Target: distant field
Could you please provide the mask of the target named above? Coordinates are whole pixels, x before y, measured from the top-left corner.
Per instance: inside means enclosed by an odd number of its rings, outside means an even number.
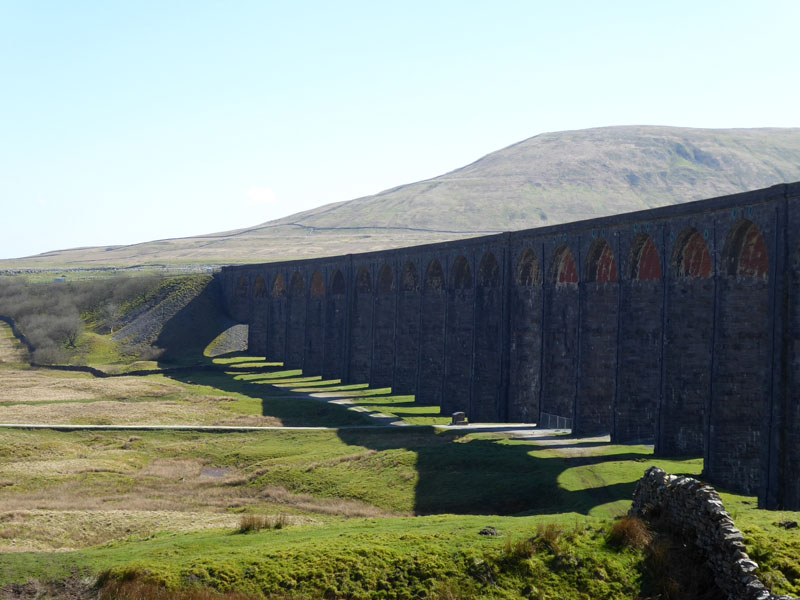
[[[248,371],[232,366],[232,371],[200,372],[169,377],[165,375],[97,377],[87,374],[40,369],[0,367],[0,422],[13,423],[79,425],[202,425],[269,426],[294,425],[315,426],[376,425],[364,412],[352,411],[336,403],[328,403],[291,391],[285,391],[265,385],[263,374],[253,381],[242,380]]]

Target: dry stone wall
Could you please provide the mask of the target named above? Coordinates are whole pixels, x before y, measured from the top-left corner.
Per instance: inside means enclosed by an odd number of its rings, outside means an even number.
[[[657,467],[650,467],[637,485],[630,514],[647,519],[656,516],[667,521],[674,531],[688,541],[693,541],[706,557],[718,587],[728,595],[729,600],[795,600],[788,596],[776,596],[770,593],[755,574],[758,566],[746,553],[742,533],[738,530],[714,488],[693,478],[670,475]]]

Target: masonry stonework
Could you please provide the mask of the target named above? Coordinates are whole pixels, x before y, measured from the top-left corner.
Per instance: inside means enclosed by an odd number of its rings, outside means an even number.
[[[290,262],[227,267],[219,273],[228,313],[236,321],[249,324],[250,350],[312,374],[414,394],[417,403],[440,406],[444,415],[463,410],[471,421],[535,422],[542,426],[571,428],[578,434],[610,433],[614,442],[653,441],[657,454],[704,456],[706,479],[735,492],[758,494],[761,506],[800,509],[800,480],[788,475],[800,469],[800,182],[735,195],[580,222],[417,247]]]
[[[755,573],[758,566],[746,553],[742,533],[738,530],[717,493],[712,487],[692,478],[669,475],[657,467],[651,467],[637,484],[630,514],[641,518],[665,521],[673,533],[700,549],[712,571],[717,587],[724,592],[729,600],[797,600],[787,596],[776,596],[770,593]]]

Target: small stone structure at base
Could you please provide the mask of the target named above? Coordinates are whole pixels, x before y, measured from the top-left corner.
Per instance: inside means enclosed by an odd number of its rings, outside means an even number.
[[[707,557],[717,585],[732,600],[796,600],[788,596],[776,596],[770,593],[754,573],[759,566],[746,554],[742,534],[735,526],[730,514],[726,511],[718,494],[712,487],[693,478],[670,475],[657,467],[652,467],[647,470],[635,489],[631,515],[643,518],[659,515],[687,540],[693,540]]]
[[[451,418],[451,425],[464,425],[467,423],[466,416],[465,412],[453,412]]]

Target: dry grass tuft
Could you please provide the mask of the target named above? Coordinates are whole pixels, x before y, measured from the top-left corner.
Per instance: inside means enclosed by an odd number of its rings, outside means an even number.
[[[503,554],[506,557],[513,560],[518,560],[530,558],[535,554],[537,549],[534,538],[514,541],[507,538]]]
[[[607,541],[609,545],[619,548],[624,547],[628,547],[639,550],[644,549],[649,546],[652,540],[652,534],[647,525],[643,520],[637,517],[625,516],[614,523],[607,535]]]
[[[213,422],[212,425],[227,426],[256,427],[279,427],[283,426],[282,421],[276,417],[253,414],[246,415],[238,415]]]
[[[202,403],[236,402],[236,398],[231,396],[219,395],[190,395],[183,396],[182,400],[187,402]]]
[[[561,524],[553,522],[547,523],[540,523],[537,528],[537,535],[535,539],[540,542],[545,546],[554,554],[559,555],[561,552],[561,539],[564,533],[564,530]]]
[[[286,515],[282,513],[278,515],[264,515],[248,514],[241,517],[238,530],[239,533],[244,533],[266,529],[282,529],[288,526],[290,521]]]
[[[189,478],[193,479],[199,477],[205,466],[201,460],[197,459],[156,459],[151,462],[138,473],[143,477],[156,477],[175,480],[181,480]]]
[[[13,404],[2,407],[2,420],[6,423],[27,423],[89,425],[139,425],[143,424],[162,425],[212,425],[229,416],[229,412],[217,406],[208,404],[193,404],[161,399],[134,402],[121,400],[97,400],[89,402],[63,402],[40,404]]]
[[[0,364],[17,365],[21,366],[29,360],[28,352],[22,344],[14,337],[10,327],[3,321],[0,325]]]

